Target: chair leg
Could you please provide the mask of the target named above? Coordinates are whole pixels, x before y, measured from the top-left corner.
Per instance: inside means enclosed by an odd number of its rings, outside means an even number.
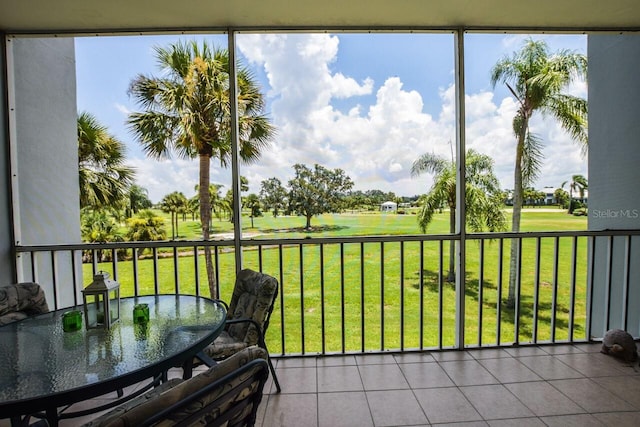
[[[192,377],[193,369],[193,358],[190,358],[186,361],[185,361],[182,367],[183,371],[183,380],[187,380],[191,378]]]
[[[274,383],[275,383],[278,394],[279,393],[281,392],[281,388],[277,377],[275,371],[275,370],[270,357],[267,358],[268,365],[272,375]]]
[[[266,343],[263,337],[261,335],[260,338],[260,343],[262,347],[266,351],[267,355],[267,359],[268,365],[272,375],[274,383],[275,383],[277,391],[279,394],[281,392],[281,388],[275,372],[274,366],[273,366]]]

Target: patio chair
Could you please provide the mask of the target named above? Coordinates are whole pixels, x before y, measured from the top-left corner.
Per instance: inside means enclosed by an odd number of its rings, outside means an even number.
[[[278,282],[274,277],[248,269],[243,269],[237,276],[231,300],[228,306],[227,321],[224,331],[216,338],[214,342],[204,349],[205,354],[215,360],[222,360],[249,346],[258,345],[268,352],[264,338],[278,293]],[[267,358],[269,366],[277,391],[281,390],[272,362]]]
[[[49,310],[43,289],[36,283],[30,282],[22,282],[24,283],[13,284],[0,287],[0,325],[2,325],[36,315],[49,312]]]
[[[258,346],[251,346],[220,362],[206,371],[187,380],[175,379],[161,385],[160,393],[156,388],[83,425],[83,427],[115,427],[178,426],[205,425],[210,426],[251,426],[255,424],[257,410],[262,398],[263,387],[268,377],[267,352]]]

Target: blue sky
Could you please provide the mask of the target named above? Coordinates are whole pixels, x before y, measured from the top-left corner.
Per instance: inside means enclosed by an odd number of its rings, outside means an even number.
[[[275,176],[285,182],[292,177],[292,165],[296,163],[318,163],[331,168],[341,167],[354,180],[356,190],[378,189],[408,196],[427,192],[432,181],[429,176],[410,178],[411,164],[421,153],[429,152],[451,158],[450,140],[455,143],[453,35],[449,33],[431,34],[237,34],[237,45],[240,56],[254,71],[266,94],[269,115],[279,132],[258,163],[241,167],[241,173],[249,178],[250,192],[258,192],[262,180]],[[154,203],[171,191],[181,191],[189,197],[195,194],[198,174],[198,161],[173,158],[162,161],[147,159],[125,125],[127,114],[139,108],[126,94],[130,82],[138,73],[160,75],[153,54],[153,46],[165,46],[180,39],[206,40],[226,47],[227,35],[174,36],[89,37],[76,39],[77,85],[78,111],[88,111],[109,128],[110,132],[127,145],[129,163],[137,168],[137,183],[147,189]],[[515,141],[510,125],[517,105],[501,84],[493,90],[489,78],[490,68],[501,58],[519,49],[527,35],[505,35],[469,34],[465,38],[467,117],[467,146],[494,157],[495,170],[503,188],[512,188]],[[546,142],[544,166],[536,187],[558,186],[575,174],[587,175],[586,161],[570,138],[552,121],[537,116],[531,126]],[[586,36],[543,36],[552,51],[568,49],[586,53]],[[213,160],[211,181],[229,186],[229,171],[221,171]],[[569,89],[571,93],[586,97],[586,82],[578,82]]]

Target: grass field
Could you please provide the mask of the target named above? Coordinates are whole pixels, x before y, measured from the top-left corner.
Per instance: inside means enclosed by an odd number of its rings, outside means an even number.
[[[310,241],[308,245],[267,248],[248,247],[243,256],[245,267],[258,269],[260,255],[263,271],[281,280],[281,297],[277,302],[267,339],[273,353],[310,353],[448,346],[454,346],[455,310],[455,284],[445,282],[440,286],[440,242],[406,242],[327,244],[320,246]],[[535,328],[537,340],[569,339],[569,312],[575,312],[574,338],[584,337],[584,320],[586,316],[586,238],[577,239],[575,280],[572,270],[573,239],[543,238],[539,242],[540,264],[536,267],[537,239],[523,239],[519,342],[532,341]],[[472,345],[498,343],[497,303],[507,297],[509,240],[503,242],[502,268],[499,272],[499,241],[467,241],[465,293],[465,344]],[[415,215],[403,215],[370,213],[348,214],[314,217],[312,233],[303,231],[304,219],[299,217],[262,217],[254,219],[255,228],[243,228],[243,232],[257,239],[270,238],[419,234]],[[567,215],[565,211],[530,209],[523,213],[522,231],[586,230],[586,218]],[[194,256],[180,256],[176,262],[170,257],[158,260],[158,292],[175,292],[175,270],[177,265],[179,290],[185,293],[194,293]],[[229,300],[235,273],[233,252],[220,251],[218,256],[221,298]],[[153,260],[138,260],[139,293],[155,293]],[[514,342],[514,312],[501,304],[500,342]],[[118,275],[123,295],[133,294],[133,262],[118,262]],[[197,239],[198,222],[180,221],[180,239]],[[446,233],[448,229],[448,212],[436,216],[429,233]],[[200,292],[208,295],[203,258],[199,257]],[[231,223],[214,221],[214,229],[227,233],[231,232]],[[442,244],[443,269],[445,274],[448,264],[448,242]],[[85,277],[91,277],[91,265],[85,265]],[[502,279],[502,298],[498,298],[498,286]],[[110,272],[111,263],[99,266]],[[533,309],[536,297],[539,306],[537,314]],[[575,293],[575,306],[571,306],[571,293]],[[482,249],[484,263],[479,262]],[[556,257],[558,268],[554,269]]]
[[[261,238],[286,238],[343,236],[422,234],[416,220],[417,208],[407,210],[407,214],[402,215],[376,212],[348,212],[341,214],[327,214],[314,217],[311,222],[313,230],[304,231],[305,218],[300,216],[279,216],[275,218],[269,214],[252,219],[255,227],[251,227],[251,220],[245,213],[242,218],[242,233]],[[579,217],[568,215],[565,210],[553,208],[524,208],[521,227],[522,231],[586,230],[588,220],[583,216]],[[178,230],[178,240],[199,240],[201,235],[200,221],[188,219],[179,221]],[[449,232],[449,215],[447,211],[435,215],[427,231],[431,234],[445,234]],[[212,226],[212,234],[225,234],[233,232],[233,224],[227,220],[213,219]],[[169,237],[171,233],[170,224],[170,215],[157,210],[156,214],[164,218]],[[510,224],[510,210],[507,210],[508,224]]]

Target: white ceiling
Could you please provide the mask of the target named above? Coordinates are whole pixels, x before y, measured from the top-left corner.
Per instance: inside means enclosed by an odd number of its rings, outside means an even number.
[[[229,27],[250,29],[343,28],[361,29],[386,27],[390,29],[462,27],[496,29],[562,29],[566,30],[621,29],[640,30],[640,0],[370,0],[324,0],[320,1],[296,0],[51,0],[0,0],[0,30],[8,33],[146,31],[188,30],[199,31],[208,29],[217,30]]]

